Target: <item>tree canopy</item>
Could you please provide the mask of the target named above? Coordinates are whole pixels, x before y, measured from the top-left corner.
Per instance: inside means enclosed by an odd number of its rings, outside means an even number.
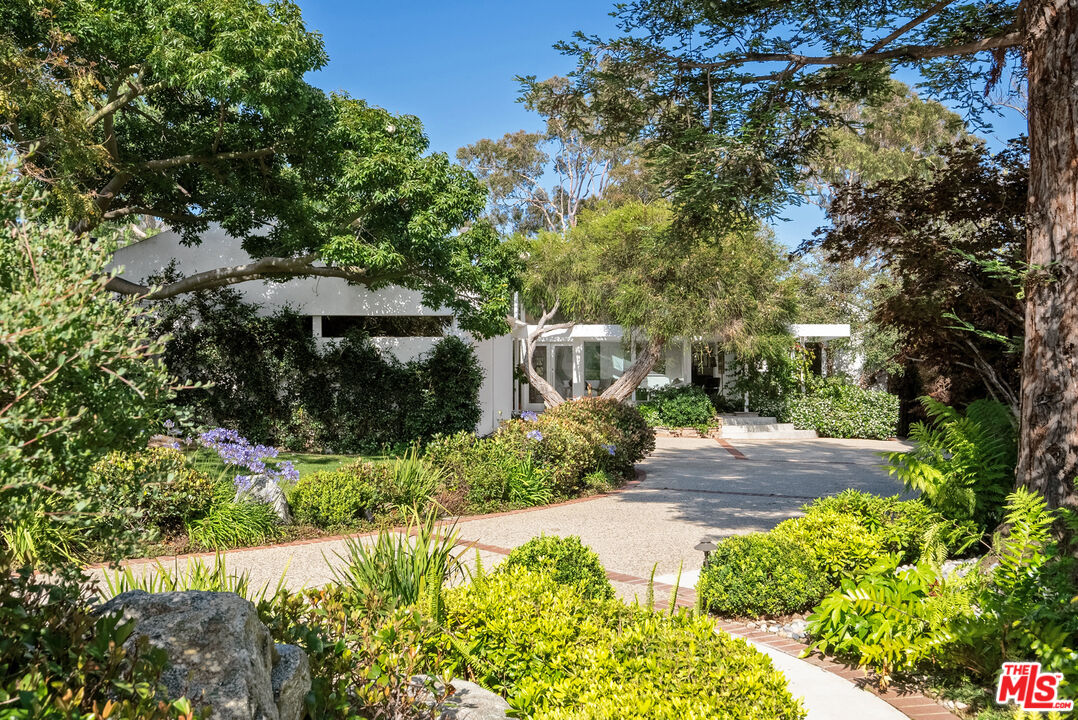
[[[705,337],[718,339],[734,348],[746,350],[763,337],[785,334],[795,308],[792,283],[779,281],[787,263],[772,238],[758,229],[728,231],[699,229],[697,235],[687,237],[676,226],[671,208],[665,203],[628,202],[613,209],[602,208],[584,212],[566,236],[546,231],[527,243],[528,261],[523,281],[526,301],[548,309],[557,306],[569,320],[617,324],[636,334],[642,348],[633,366],[603,394],[616,399],[626,399],[656,363],[666,342],[676,337]]]
[[[117,0],[105,4],[91,0],[33,0],[0,7],[0,136],[7,151],[19,159],[18,173],[49,192],[49,210],[84,236],[102,225],[146,215],[162,219],[191,244],[214,222],[239,239],[255,262],[236,268],[223,268],[172,282],[149,297],[167,297],[177,293],[259,279],[311,275],[339,277],[374,288],[392,283],[422,291],[427,305],[448,305],[460,314],[463,326],[486,335],[503,329],[514,267],[491,226],[478,220],[487,199],[481,182],[441,154],[430,154],[419,119],[390,113],[344,95],[328,95],[304,81],[304,75],[328,62],[320,36],[306,28],[296,4],[282,0]],[[117,278],[109,289],[145,294],[148,289]]]
[[[1073,118],[1078,109],[1078,7],[1067,0],[835,0],[769,0],[738,2],[635,0],[614,6],[620,32],[611,38],[581,33],[559,47],[577,59],[573,93],[589,97],[607,133],[638,140],[685,217],[716,214],[734,221],[769,214],[801,197],[801,170],[825,147],[826,131],[837,119],[831,100],[849,99],[877,102],[895,68],[916,68],[932,95],[958,103],[976,120],[993,110],[993,91],[1005,77],[1020,92],[1027,89],[1030,159],[1027,258],[1031,268],[1052,268],[1051,272],[1027,274],[1018,481],[1045,496],[1050,506],[1078,507],[1078,366],[1072,359],[1078,340],[1078,242],[1074,230],[1078,225],[1078,147],[1073,140]]]
[[[1027,198],[1027,169],[1024,149],[1019,142],[993,156],[979,143],[964,141],[941,153],[944,167],[928,178],[914,177],[870,183],[854,183],[842,189],[836,199],[843,209],[843,219],[802,248],[815,246],[836,262],[862,261],[892,277],[896,290],[878,304],[873,315],[876,323],[900,332],[903,360],[921,362],[952,381],[951,400],[973,400],[987,393],[1017,409],[1019,394],[1018,360],[1023,330],[1024,302],[1020,299]]]

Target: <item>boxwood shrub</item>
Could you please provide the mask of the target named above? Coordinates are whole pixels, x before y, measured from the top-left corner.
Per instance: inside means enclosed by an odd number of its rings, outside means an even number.
[[[380,490],[389,484],[391,470],[387,465],[360,462],[331,471],[319,471],[303,475],[287,495],[290,508],[297,522],[327,528],[352,525],[361,520],[370,519],[377,508]]]
[[[91,469],[93,491],[99,495],[106,507],[136,508],[145,527],[158,529],[166,533],[183,531],[186,522],[207,514],[216,502],[217,486],[220,479],[198,470],[190,465],[186,457],[180,450],[166,447],[158,447],[135,452],[112,452],[97,461]]]
[[[702,570],[697,590],[708,610],[724,616],[773,616],[803,611],[818,602],[830,588],[825,576],[818,568],[813,555],[806,547],[790,539],[768,532],[727,538],[719,542]]]
[[[544,720],[567,719],[645,718],[672,720],[686,718],[738,718],[744,720],[794,720],[806,717],[803,707],[789,693],[784,676],[775,670],[769,659],[741,640],[715,630],[713,621],[688,613],[670,615],[584,595],[576,587],[558,583],[549,575],[513,566],[446,593],[446,627],[458,640],[452,644],[446,637],[440,650],[452,657],[461,646],[469,649],[469,659],[454,669],[507,698],[516,716]]]
[[[609,599],[615,595],[598,556],[592,549],[582,543],[578,536],[563,537],[551,536],[539,536],[514,549],[501,567],[506,570],[516,567],[522,567],[535,571],[547,571],[554,581],[576,587],[587,597]]]
[[[898,421],[899,409],[899,399],[894,395],[883,391],[867,390],[854,385],[835,382],[830,382],[822,385],[809,394],[796,396],[788,400],[785,419],[800,429],[813,429],[823,437],[846,438],[886,439],[895,436]]]

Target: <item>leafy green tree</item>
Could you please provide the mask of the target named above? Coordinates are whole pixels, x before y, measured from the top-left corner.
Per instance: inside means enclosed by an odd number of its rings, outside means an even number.
[[[914,177],[925,178],[944,167],[945,161],[942,151],[969,136],[962,118],[937,102],[922,99],[905,84],[892,80],[889,91],[883,91],[872,104],[860,99],[838,98],[829,101],[829,108],[835,115],[835,124],[824,129],[820,153],[810,160],[808,187],[820,196],[821,205],[831,207],[835,189],[852,184]]]
[[[536,306],[551,308],[545,312],[540,327],[560,309],[567,317],[584,321],[618,324],[629,330],[640,345],[635,361],[601,396],[624,402],[660,359],[668,341],[676,337],[711,336],[740,351],[748,351],[763,338],[784,335],[796,309],[791,284],[779,281],[786,264],[774,240],[757,229],[687,235],[675,226],[673,211],[664,203],[647,204],[631,202],[609,210],[584,212],[566,236],[544,232],[526,244],[529,258],[524,278],[525,298]],[[546,382],[536,384],[548,405],[556,405],[564,399]],[[529,338],[527,364],[530,368],[534,338]]]
[[[327,95],[303,79],[328,61],[319,35],[306,29],[296,4],[282,0],[117,0],[104,6],[97,0],[32,0],[0,6],[0,135],[6,152],[19,159],[18,173],[49,191],[50,210],[86,239],[96,227],[145,215],[161,219],[195,245],[212,222],[239,238],[254,261],[241,266],[213,269],[152,289],[115,277],[108,289],[155,298],[253,280],[311,276],[338,277],[373,289],[392,284],[421,291],[427,305],[453,307],[467,327],[483,335],[502,331],[511,295],[513,260],[504,253],[494,228],[477,221],[486,201],[481,183],[442,154],[427,154],[428,142],[416,117],[395,115],[343,95]]]
[[[105,273],[112,237],[103,237],[95,246],[77,242],[64,222],[42,217],[42,198],[25,195],[25,187],[13,184],[9,167],[0,186],[0,373],[0,541],[19,558],[47,563],[76,554],[107,520],[125,509],[104,507],[88,473],[92,463],[110,450],[144,449],[150,433],[165,411],[172,389],[160,357],[163,347],[160,341],[148,341],[143,320],[146,310],[133,299],[118,301],[102,290],[110,277]],[[115,549],[123,537],[107,536],[100,538],[107,549]]]
[[[950,382],[949,401],[972,400],[987,393],[1017,411],[1019,406],[1019,359],[1022,342],[1024,304],[1020,282],[1025,273],[1024,252],[1028,167],[1021,142],[993,156],[981,144],[967,141],[942,151],[943,167],[928,177],[913,177],[845,186],[838,194],[844,218],[803,248],[815,246],[829,259],[841,263],[865,263],[871,272],[888,275],[895,288],[872,307],[872,320],[878,327],[891,330],[901,336],[900,355],[907,361],[931,369]]]
[[[543,116],[546,126],[543,132],[511,131],[498,140],[484,138],[457,151],[457,158],[487,185],[490,195],[492,219],[501,227],[528,235],[544,230],[564,234],[574,227],[580,212],[604,196],[615,184],[621,186],[620,193],[647,192],[639,181],[640,169],[629,149],[604,139],[587,111],[586,102],[577,101],[568,90],[567,79],[554,77],[540,83],[534,83],[522,99],[528,108]]]
[[[1078,226],[1078,195],[1074,191],[1078,152],[1070,120],[1078,104],[1078,6],[1064,0],[845,0],[829,3],[804,0],[737,2],[635,0],[615,7],[621,33],[613,38],[582,35],[560,47],[579,60],[574,76],[580,96],[595,97],[607,132],[643,141],[673,198],[692,213],[746,219],[771,212],[799,193],[800,169],[820,151],[837,114],[827,99],[877,100],[895,68],[916,68],[934,95],[962,104],[973,117],[989,112],[990,90],[1009,74],[1028,90],[1030,164],[1027,260],[1035,271],[1027,277],[1018,482],[1046,496],[1050,507],[1078,507],[1078,364],[1072,361],[1078,338],[1078,255],[1073,229]]]

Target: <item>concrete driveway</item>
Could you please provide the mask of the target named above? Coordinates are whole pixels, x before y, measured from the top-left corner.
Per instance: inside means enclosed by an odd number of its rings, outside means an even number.
[[[646,578],[657,562],[657,575],[667,577],[676,573],[683,560],[685,573],[699,570],[703,556],[692,548],[702,540],[769,529],[781,521],[801,514],[800,508],[811,499],[852,488],[881,495],[901,494],[903,485],[887,475],[878,452],[909,449],[904,443],[856,440],[743,441],[728,449],[710,438],[658,438],[656,450],[640,467],[646,471],[645,481],[620,492],[594,500],[500,517],[468,519],[459,525],[462,537],[510,549],[541,533],[557,535],[577,535],[598,552],[607,570]]]

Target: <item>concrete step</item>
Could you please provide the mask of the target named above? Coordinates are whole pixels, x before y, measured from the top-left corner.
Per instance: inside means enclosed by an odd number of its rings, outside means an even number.
[[[773,422],[764,424],[724,425],[721,432],[721,437],[725,439],[776,440],[813,439],[817,437],[817,433],[813,430],[804,430],[796,429],[792,423],[782,423]]]
[[[755,413],[749,414],[739,414],[723,414],[719,415],[722,421],[723,427],[767,425],[771,425],[777,423],[776,417],[762,417]]]

